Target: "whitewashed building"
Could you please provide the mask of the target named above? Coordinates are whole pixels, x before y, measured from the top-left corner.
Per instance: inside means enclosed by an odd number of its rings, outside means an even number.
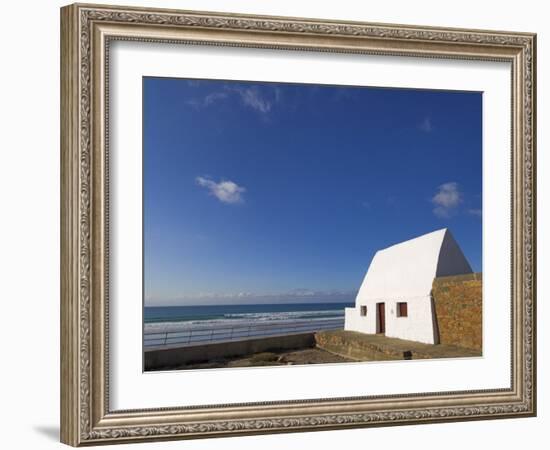
[[[450,231],[444,228],[378,251],[373,258],[357,295],[354,308],[345,308],[345,329],[369,334],[382,333],[386,336],[432,344],[438,344],[438,334],[431,292],[433,280],[437,277],[472,273],[472,269]]]

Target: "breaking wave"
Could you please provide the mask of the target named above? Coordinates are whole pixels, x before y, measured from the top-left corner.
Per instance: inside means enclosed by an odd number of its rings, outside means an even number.
[[[221,317],[204,319],[190,320],[179,320],[156,322],[150,322],[145,324],[145,332],[148,333],[156,332],[160,333],[189,330],[190,329],[229,326],[227,327],[246,326],[253,324],[263,325],[274,324],[288,326],[298,322],[309,321],[315,321],[322,322],[344,320],[344,311],[325,310],[327,311],[304,311],[282,312],[235,313],[225,314]]]

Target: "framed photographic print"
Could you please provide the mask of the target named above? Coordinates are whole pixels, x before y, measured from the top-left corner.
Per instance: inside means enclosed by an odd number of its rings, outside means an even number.
[[[65,444],[80,445],[529,416],[536,414],[535,283],[536,270],[535,153],[535,34],[457,29],[75,4],[61,9],[62,264],[61,293],[61,439]]]

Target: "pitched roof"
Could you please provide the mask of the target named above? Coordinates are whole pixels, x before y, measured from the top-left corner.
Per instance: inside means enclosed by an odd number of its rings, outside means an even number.
[[[400,243],[378,251],[371,262],[357,296],[357,301],[369,299],[389,299],[423,297],[430,294],[433,281],[435,277],[472,273],[472,269],[450,231],[445,228]]]

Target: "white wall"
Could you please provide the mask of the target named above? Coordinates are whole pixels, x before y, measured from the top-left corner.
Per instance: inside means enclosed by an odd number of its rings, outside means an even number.
[[[356,303],[355,308],[346,308],[345,319],[345,330],[361,332],[362,333],[373,334],[377,332],[377,317],[376,304],[373,302],[366,302]],[[367,313],[365,316],[361,316],[361,306],[367,306]]]
[[[428,344],[434,344],[435,342],[433,315],[431,297],[427,296],[408,300],[407,305],[408,313],[407,317],[397,317],[397,301],[391,301],[386,303],[386,336],[421,342]]]
[[[7,2],[2,5],[2,57],[0,110],[2,127],[0,151],[0,188],[2,204],[2,219],[0,223],[0,248],[2,313],[0,331],[3,347],[0,389],[3,448],[15,449],[34,448],[44,450],[63,447],[57,443],[59,358],[59,287],[59,224],[58,89],[59,7],[64,1],[30,0],[26,2]],[[390,0],[383,2],[359,2],[352,0],[313,2],[305,0],[194,0],[132,1],[116,0],[118,4],[227,11],[368,21],[534,31],[539,33],[538,45],[539,175],[538,251],[539,261],[538,317],[550,315],[548,281],[549,233],[548,193],[550,189],[550,162],[547,124],[550,120],[550,96],[546,80],[550,79],[550,33],[545,2],[526,0],[521,2],[464,0],[460,2]],[[421,441],[423,449],[497,448],[502,449],[543,448],[550,422],[548,408],[549,327],[540,327],[538,331],[539,353],[539,414],[537,418],[354,430],[165,443],[141,444],[139,449],[251,449],[308,448],[331,449],[344,445],[350,450],[364,448],[366,442],[371,447],[416,447]],[[117,448],[139,448],[134,445]]]
[[[432,304],[430,295],[421,297],[396,299],[387,299],[384,301],[385,305],[385,335],[389,337],[393,337],[430,344],[435,344]],[[345,329],[365,333],[373,334],[378,332],[377,315],[377,303],[380,301],[376,299],[369,299],[359,302],[355,308],[346,308],[345,319]],[[397,317],[397,301],[403,301],[407,303],[408,313],[407,317]],[[367,316],[361,316],[360,310],[361,305],[367,305]]]
[[[367,333],[373,333],[372,329],[375,329],[372,324],[371,315],[364,316],[363,318],[360,314],[360,305],[355,307],[345,308],[345,328],[346,330],[362,332]]]
[[[356,298],[356,308],[346,311],[345,329],[370,334],[380,332],[377,303],[385,303],[385,336],[393,337],[430,344],[436,344],[434,313],[430,294],[435,275],[458,275],[472,272],[470,266],[449,230],[442,229],[408,240],[378,251],[371,262]],[[397,302],[406,302],[408,306],[408,317],[397,317]],[[360,305],[367,306],[367,316],[361,316]]]

